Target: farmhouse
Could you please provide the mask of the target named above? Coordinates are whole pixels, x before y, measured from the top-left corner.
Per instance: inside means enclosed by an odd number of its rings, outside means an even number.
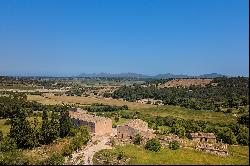
[[[112,121],[110,118],[106,118],[93,115],[87,114],[88,113],[83,113],[79,111],[69,111],[69,115],[73,124],[79,127],[80,126],[84,125],[89,127],[90,131],[94,136],[111,135],[112,133]]]
[[[138,134],[140,134],[143,138],[144,140],[148,140],[154,138],[156,136],[153,131],[152,129],[148,129],[148,124],[145,122],[139,119],[133,119],[135,120],[131,120],[124,124],[120,126],[117,126],[117,136],[118,138],[123,140],[130,141],[134,140],[135,136]]]
[[[196,133],[189,133],[189,138],[197,142],[202,142],[215,143],[216,141],[216,136],[212,133],[205,133],[200,132]]]

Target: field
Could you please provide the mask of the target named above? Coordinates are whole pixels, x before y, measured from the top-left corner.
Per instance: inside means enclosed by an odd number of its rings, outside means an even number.
[[[204,86],[208,84],[213,80],[211,79],[174,79],[176,80],[172,80],[158,86],[159,88],[163,88],[168,87],[166,88],[173,87],[179,87],[177,86],[190,87],[191,85],[195,85],[195,86],[199,85]]]
[[[35,95],[28,95],[28,100],[32,101],[36,101],[43,104],[51,105],[58,104],[62,104],[62,102],[66,104],[74,104],[85,105],[89,105],[95,103],[101,103],[111,105],[118,105],[116,106],[128,105],[128,107],[132,109],[145,108],[149,108],[156,107],[156,106],[148,104],[137,103],[133,102],[129,102],[121,100],[112,99],[106,98],[98,98],[86,97],[68,96],[50,96],[46,98],[41,96]]]
[[[28,100],[35,101],[39,102],[43,104],[52,104],[50,105],[58,104],[62,104],[62,102],[66,104],[76,104],[87,105],[95,103],[101,103],[111,105],[120,105],[118,106],[125,105],[125,104],[129,106],[130,111],[135,112],[133,111],[138,111],[142,113],[149,114],[153,116],[163,116],[161,117],[170,116],[186,119],[203,120],[213,122],[223,122],[227,123],[236,122],[237,118],[233,116],[234,115],[230,113],[214,112],[215,111],[195,110],[189,109],[177,106],[172,106],[168,105],[164,106],[157,106],[148,104],[144,104],[133,102],[128,102],[120,100],[111,99],[99,98],[82,97],[66,96],[50,96],[46,98],[41,96],[35,95],[28,95]]]
[[[229,149],[231,154],[227,157],[221,157],[211,154],[203,152],[201,152],[189,149],[179,149],[174,151],[169,149],[162,149],[158,152],[153,152],[146,150],[142,147],[131,145],[127,145],[122,147],[118,146],[117,148],[112,150],[113,151],[122,150],[125,154],[127,156],[131,159],[128,164],[133,165],[169,165],[188,165],[186,164],[195,165],[248,165],[249,156],[248,147],[242,146],[237,147],[231,146]],[[101,151],[94,155],[96,155],[103,152],[104,151]],[[94,158],[94,164],[98,164]],[[130,153],[132,152],[137,152],[135,153]]]
[[[153,108],[141,109],[135,109],[130,111],[138,111],[142,113],[146,113],[151,115],[154,116],[163,116],[161,117],[170,116],[177,117],[181,118],[186,119],[203,120],[213,122],[222,122],[229,123],[234,122],[238,119],[229,113],[216,112],[212,111],[199,110],[195,110],[184,108],[183,107],[166,105],[167,106],[161,106]]]

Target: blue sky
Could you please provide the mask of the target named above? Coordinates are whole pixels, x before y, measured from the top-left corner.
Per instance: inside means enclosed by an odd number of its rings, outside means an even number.
[[[160,73],[168,73],[196,75],[215,72],[230,75],[248,75],[249,62],[249,15],[248,0],[14,0],[0,0],[0,75],[49,75],[66,76],[77,75],[81,73],[90,73],[107,72],[111,73],[134,72],[152,75]]]

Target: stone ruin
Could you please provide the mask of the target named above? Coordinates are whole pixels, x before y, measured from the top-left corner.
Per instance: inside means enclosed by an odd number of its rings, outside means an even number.
[[[69,112],[69,114],[70,118],[74,125],[75,125],[78,127],[83,125],[88,127],[90,131],[93,136],[97,136],[112,135],[112,121],[110,118],[106,118],[98,116],[88,114],[78,109],[71,109]]]
[[[214,154],[221,156],[226,156],[230,153],[228,153],[227,144],[217,143],[210,144],[208,143],[197,143],[196,147],[195,148],[196,150],[203,151]]]
[[[177,135],[171,134],[167,136],[161,137],[159,137],[159,139],[161,143],[164,147],[168,147],[170,142],[175,141],[179,142],[181,148],[182,147],[191,148],[197,150],[206,152],[214,154],[221,156],[225,156],[229,155],[228,148],[227,144],[223,144],[222,142],[216,142],[216,138],[214,134],[212,133],[193,133],[188,135],[190,139],[190,135],[192,136],[190,140],[179,138]]]
[[[131,120],[122,125],[117,126],[117,137],[120,141],[125,142],[129,142],[130,144],[134,140],[136,135],[139,134],[141,135],[143,139],[142,142],[145,143],[145,141],[149,140],[150,139],[155,138],[154,130],[148,128],[148,124],[145,122],[139,119],[133,119],[135,120]]]

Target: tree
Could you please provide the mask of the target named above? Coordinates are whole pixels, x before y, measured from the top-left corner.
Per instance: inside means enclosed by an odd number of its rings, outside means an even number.
[[[53,111],[52,110],[51,120],[51,124],[50,128],[51,136],[53,140],[59,137],[60,132],[59,130],[60,126],[59,117],[57,113]]]
[[[14,139],[16,143],[18,148],[31,148],[35,147],[39,145],[38,139],[34,129],[33,129],[28,121],[24,118],[15,118],[11,120],[10,137]]]
[[[145,149],[152,151],[157,152],[161,149],[161,145],[159,141],[160,140],[154,139],[152,139],[148,141],[147,142],[145,146]]]
[[[140,134],[136,134],[134,141],[134,144],[139,145],[140,145],[142,140],[142,136]]]
[[[230,128],[226,127],[223,127],[223,128],[219,130],[217,135],[219,139],[222,139],[224,143],[232,144],[236,144],[237,143],[236,138],[233,132]]]
[[[60,137],[62,138],[66,136],[68,136],[69,132],[70,134],[70,129],[72,125],[71,120],[70,122],[69,111],[67,110],[63,110],[61,113],[59,122],[60,124],[59,130],[60,132]]]

